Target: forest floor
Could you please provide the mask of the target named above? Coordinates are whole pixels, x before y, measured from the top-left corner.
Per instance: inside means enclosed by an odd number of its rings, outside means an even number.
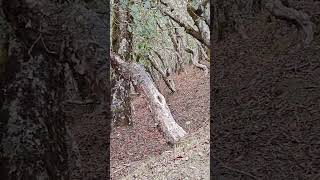
[[[178,91],[172,95],[162,82],[159,83],[160,90],[166,98],[166,100],[177,123],[188,133],[188,137],[176,147],[170,147],[165,141],[161,133],[156,126],[149,110],[147,102],[143,95],[134,99],[135,112],[133,116],[133,125],[124,127],[115,127],[112,131],[111,136],[108,136],[108,122],[105,118],[106,116],[101,111],[89,106],[84,106],[68,107],[70,117],[68,121],[69,129],[77,145],[74,148],[75,154],[70,154],[71,158],[75,156],[80,161],[71,163],[71,179],[74,180],[86,179],[91,180],[98,180],[105,179],[107,171],[110,168],[106,166],[109,160],[107,156],[108,150],[107,144],[109,137],[111,142],[110,148],[111,174],[112,178],[117,180],[134,172],[139,177],[142,173],[148,176],[148,179],[157,179],[157,177],[152,177],[153,170],[162,171],[165,176],[174,166],[181,165],[175,170],[186,170],[184,175],[178,174],[178,176],[187,177],[209,177],[209,88],[209,76],[204,76],[204,72],[191,66],[186,68],[187,74],[183,73],[174,77]],[[157,160],[152,169],[147,167],[153,160]],[[177,174],[171,171],[172,179],[176,179]],[[162,168],[164,162],[168,163],[166,168]],[[193,171],[188,168],[198,169]]]
[[[213,43],[211,51],[213,58],[213,65],[211,83],[212,99],[213,135],[210,139],[212,147],[211,153],[215,159],[213,175],[225,180],[242,179],[319,179],[320,159],[320,123],[319,119],[320,113],[320,23],[318,19],[314,41],[307,47],[298,46],[300,36],[296,27],[281,20],[271,20],[266,13],[253,18],[244,25],[247,35],[251,37],[243,40],[236,32],[222,41]],[[130,127],[119,127],[114,129],[111,135],[111,170],[113,179],[143,179],[164,179],[161,175],[172,175],[168,178],[175,179],[182,177],[192,179],[209,177],[209,160],[207,139],[209,116],[209,77],[204,77],[203,72],[193,67],[189,67],[186,74],[183,73],[174,77],[178,92],[172,95],[162,84],[160,89],[165,96],[175,120],[191,135],[186,140],[174,148],[169,147],[156,127],[148,108],[146,100],[142,97],[138,97],[134,101],[136,111],[133,118],[134,125]],[[105,121],[95,118],[90,121],[84,118],[78,121],[77,126],[73,126],[76,138],[79,138],[80,153],[83,157],[83,163],[87,174],[97,174],[105,172],[105,167],[98,167],[105,162],[98,160],[99,153],[104,153],[103,145],[108,137],[104,135]],[[314,6],[311,2],[309,6],[301,7],[303,11],[314,14],[313,19],[320,17],[320,5]],[[199,171],[189,171],[199,167]],[[92,150],[92,154],[88,154],[88,149]]]
[[[133,116],[133,127],[118,127],[114,129],[111,135],[111,173],[113,179],[162,179],[166,176],[166,179],[178,179],[183,177],[185,179],[209,179],[209,103],[209,88],[209,76],[205,76],[202,71],[193,67],[186,67],[187,73],[182,73],[174,78],[178,91],[172,95],[163,83],[159,83],[160,89],[166,98],[168,104],[177,123],[185,129],[189,135],[185,140],[174,147],[168,146],[163,137],[157,128],[148,108],[146,100],[143,95],[134,99],[135,113]]]
[[[213,124],[211,141],[212,148],[211,152],[215,161],[213,173],[217,179],[259,179],[263,180],[276,179],[320,179],[319,171],[320,167],[320,119],[320,51],[319,20],[313,43],[306,47],[298,46],[300,36],[295,26],[282,20],[271,20],[266,13],[253,18],[246,26],[246,31],[250,38],[242,39],[237,32],[219,42],[215,42],[212,50],[213,58],[212,78],[212,97],[214,101],[212,105]],[[320,4],[316,6],[312,5],[312,1],[305,1],[306,6],[299,8],[315,16],[311,18],[320,17]]]

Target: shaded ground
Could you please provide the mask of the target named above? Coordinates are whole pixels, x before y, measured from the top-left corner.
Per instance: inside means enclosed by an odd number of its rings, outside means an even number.
[[[78,107],[74,107],[75,113],[74,119],[68,122],[70,129],[77,146],[77,148],[73,150],[78,151],[76,154],[70,154],[73,155],[79,156],[79,162],[74,162],[71,164],[74,169],[72,170],[71,179],[74,180],[83,180],[81,179],[95,180],[106,179],[107,175],[107,163],[109,160],[107,156],[107,144],[109,136],[107,132],[108,128],[108,123],[105,118],[106,116],[98,112],[92,112],[93,108],[86,106],[81,107],[77,106]]]
[[[139,97],[134,100],[134,105],[136,110],[133,119],[134,124],[133,127],[118,127],[112,132],[111,139],[111,162],[114,179],[117,179],[121,176],[125,175],[145,163],[143,162],[136,162],[153,157],[158,156],[165,151],[174,150],[168,146],[161,134],[156,127],[148,108],[146,100],[142,97]],[[193,133],[204,127],[209,121],[209,77],[204,77],[203,72],[190,66],[187,74],[180,74],[175,77],[176,86],[179,92],[171,95],[161,82],[160,84],[160,88],[165,96],[175,119],[189,134]]]
[[[213,109],[212,114],[213,118],[211,143],[214,161],[213,174],[220,179],[244,179],[248,180],[253,179],[274,180],[287,179],[320,179],[320,75],[320,42],[318,32],[313,43],[308,47],[300,49],[297,45],[297,29],[292,25],[288,25],[284,21],[268,22],[266,15],[261,15],[248,24],[247,31],[250,38],[242,41],[237,34],[232,35],[220,43],[214,43],[212,50],[214,57],[212,67],[212,89]],[[319,3],[318,6],[307,6],[315,12],[320,12]]]

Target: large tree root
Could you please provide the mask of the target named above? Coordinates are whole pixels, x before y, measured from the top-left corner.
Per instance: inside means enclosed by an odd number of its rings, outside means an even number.
[[[267,10],[273,15],[278,18],[293,22],[297,27],[299,31],[302,30],[305,36],[304,39],[303,43],[306,45],[310,44],[314,37],[313,24],[311,21],[309,16],[305,13],[301,11],[298,11],[292,8],[289,8],[282,4],[283,3],[279,0],[269,0],[267,4],[266,5]]]
[[[193,65],[200,69],[201,69],[205,72],[205,76],[207,76],[209,72],[209,70],[207,66],[203,64],[199,63],[199,54],[195,51],[190,48],[185,48],[185,51],[191,54],[192,56],[192,61]]]
[[[188,134],[176,123],[172,115],[164,97],[158,90],[151,79],[151,78],[146,72],[143,66],[133,62],[129,63],[124,61],[118,56],[111,52],[110,51],[111,62],[112,66],[118,68],[123,69],[124,73],[130,75],[135,82],[141,87],[149,102],[150,109],[155,119],[160,125],[161,130],[162,130],[167,141],[172,144],[175,144],[184,137]]]

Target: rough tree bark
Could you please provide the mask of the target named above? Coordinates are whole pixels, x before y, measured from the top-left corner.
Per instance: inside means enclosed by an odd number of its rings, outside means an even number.
[[[173,44],[174,49],[176,52],[176,56],[178,64],[178,70],[177,68],[178,73],[180,73],[185,71],[184,67],[184,63],[182,57],[182,46],[181,48],[182,42],[182,37],[178,30],[175,28],[171,31],[170,29],[169,31],[169,35]],[[170,22],[170,26],[169,23],[167,25],[168,29],[172,27],[174,27],[174,23],[172,21],[168,21]]]
[[[112,25],[112,37],[111,35],[112,43],[112,50],[117,53],[120,48],[120,43],[121,41],[120,34],[117,34],[117,32],[120,32],[121,13],[120,10],[120,0],[114,0],[113,4],[113,8]]]
[[[310,44],[313,39],[314,33],[313,28],[313,24],[311,21],[309,16],[305,13],[286,6],[279,0],[269,0],[265,5],[268,11],[277,18],[283,19],[288,21],[292,21],[295,24],[299,31],[300,31],[301,29],[305,36],[303,42],[306,45]]]
[[[156,122],[160,124],[160,127],[168,143],[175,144],[184,137],[188,134],[176,123],[172,115],[164,97],[158,90],[155,86],[151,78],[146,72],[142,65],[140,65],[134,62],[128,63],[124,61],[118,56],[111,52],[110,54],[111,62],[112,66],[118,68],[122,69],[122,71],[130,74],[133,79],[143,90],[148,100],[150,107],[150,109]]]
[[[76,64],[93,60],[97,63],[97,71],[108,72],[100,69],[107,64],[106,58],[108,50],[108,40],[103,22],[95,13],[80,2],[65,2],[50,0],[33,1],[29,0],[12,0],[8,1],[0,1],[3,17],[10,26],[8,56],[7,62],[3,64],[4,70],[1,78],[0,93],[0,178],[9,180],[24,179],[69,179],[74,176],[73,160],[78,160],[79,156],[74,151],[76,143],[70,134],[66,125],[67,118],[63,110],[62,102],[70,98],[67,93],[75,86],[80,86],[74,91],[83,101],[93,93],[88,81],[90,76],[85,72],[81,75],[80,71],[75,69]],[[101,102],[103,109],[108,110],[108,94],[100,98],[106,102]],[[66,81],[67,72],[73,77],[77,84]],[[106,82],[102,88],[106,90],[111,86]],[[102,158],[110,159],[105,154],[101,154]],[[99,177],[104,180],[107,176]],[[103,80],[107,81],[107,74]],[[100,164],[106,168],[106,164]]]
[[[173,49],[172,49],[168,47],[164,47],[162,48],[173,52],[176,56],[177,60],[172,68],[170,68],[173,72],[177,72],[180,69],[184,71],[185,71],[184,67],[183,66],[182,52],[180,50],[181,48],[179,44],[183,41],[182,40],[180,37],[181,42],[177,42],[177,41],[174,34],[171,31],[171,29],[174,29],[178,34],[178,31],[176,31],[177,28],[173,26],[172,20],[166,23],[167,29],[163,29],[158,21],[157,20],[157,24],[160,30],[163,31],[168,30],[168,36],[170,37],[171,41],[173,44]],[[162,58],[158,51],[152,49],[153,51],[158,57],[161,61],[164,67],[168,67],[166,68],[169,69],[168,61],[166,59]],[[171,22],[171,25],[168,23]]]
[[[130,80],[123,76],[118,72],[116,70],[112,69],[112,84],[111,82],[112,90],[111,92],[112,96],[112,102],[111,106],[112,112],[113,119],[112,117],[112,122],[114,126],[124,126],[129,125],[131,124],[132,110],[130,92]]]
[[[201,31],[203,28],[197,30],[195,29],[185,22],[181,21],[179,17],[172,13],[167,9],[165,9],[168,8],[172,10],[174,9],[170,4],[165,2],[162,0],[160,0],[161,4],[165,6],[166,8],[161,7],[159,7],[161,12],[165,15],[167,16],[175,22],[180,26],[184,28],[185,28],[185,32],[190,35],[196,39],[200,42],[204,44],[205,46],[210,47],[210,35]]]
[[[128,79],[115,69],[112,69],[112,104],[113,124],[114,126],[131,125],[132,123],[132,112],[133,112],[130,93],[131,89],[131,83],[130,79]],[[114,11],[112,27],[113,28],[112,35],[112,50],[119,53],[124,59],[130,59],[130,55],[132,50],[132,34],[128,30],[129,23],[132,21],[132,17],[130,16],[129,9],[131,1],[130,0],[123,2],[126,3],[126,7],[123,10],[120,0],[114,0]]]
[[[205,27],[208,27],[208,22],[207,24],[208,19],[202,17],[205,12],[205,7],[207,6],[203,5],[208,2],[204,1],[203,2],[199,4],[198,8],[196,10],[192,5],[192,0],[188,0],[187,9],[188,14],[190,15],[198,29],[201,34],[201,36],[205,39],[206,39],[211,36],[210,35],[209,29]]]

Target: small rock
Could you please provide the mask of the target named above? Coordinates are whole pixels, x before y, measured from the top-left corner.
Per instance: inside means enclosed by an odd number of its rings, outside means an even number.
[[[186,122],[187,126],[188,125],[192,123],[189,121]]]

